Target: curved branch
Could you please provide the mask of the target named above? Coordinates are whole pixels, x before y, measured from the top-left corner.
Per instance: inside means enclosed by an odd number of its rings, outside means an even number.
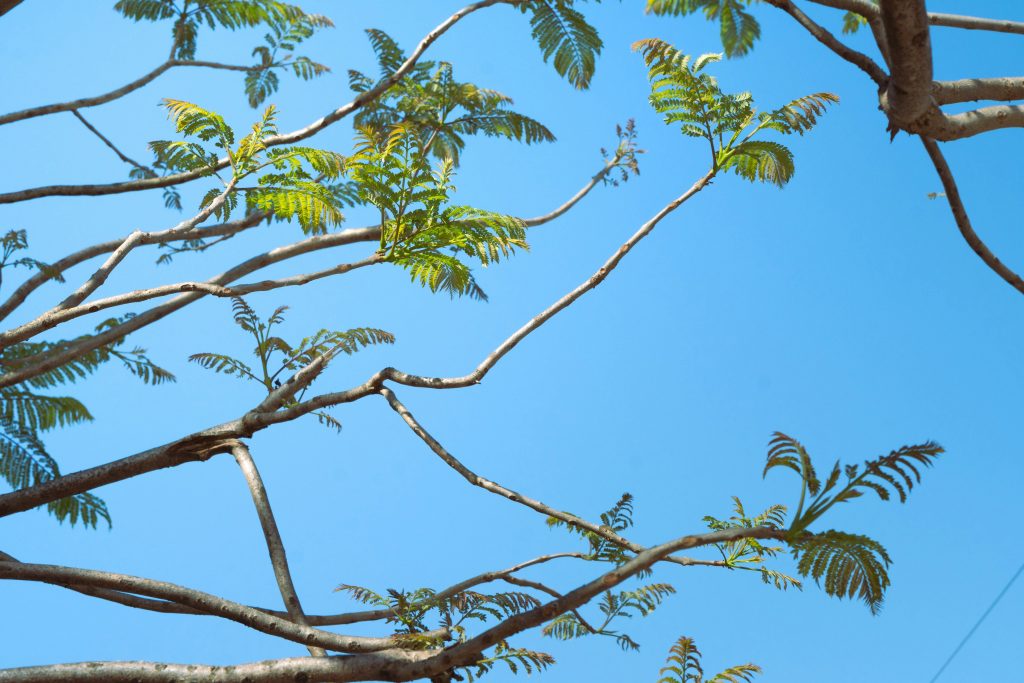
[[[240,297],[256,292],[260,292],[295,286],[301,286],[328,277],[346,273],[359,268],[383,262],[383,257],[376,253],[357,262],[339,264],[330,268],[273,280],[266,280],[229,287],[207,282],[183,282],[134,291],[88,302],[71,308],[54,309],[27,323],[0,334],[0,348],[25,340],[73,319],[115,307],[181,293],[197,292],[218,297]]]
[[[543,503],[480,476],[471,470],[449,452],[431,435],[422,427],[411,413],[390,389],[383,387],[379,392],[388,402],[391,407],[420,439],[451,468],[473,485],[527,507],[546,516],[558,519],[572,526],[584,529],[605,539],[614,544],[639,554],[647,550],[644,546],[634,543],[614,532],[606,526],[599,526],[577,516],[551,507]],[[697,560],[692,558],[671,556],[665,560],[684,566],[702,565],[709,566],[725,566],[722,562]]]
[[[5,318],[25,301],[29,295],[45,283],[54,279],[54,275],[59,275],[73,267],[98,256],[112,252],[123,243],[124,237],[83,248],[49,265],[47,269],[38,271],[21,284],[0,306],[0,320]],[[200,229],[188,235],[172,235],[174,228],[156,232],[149,232],[139,241],[139,246],[191,239],[231,236],[255,226],[268,217],[268,213],[260,212],[247,215],[241,219]]]
[[[764,0],[768,3],[788,13],[816,39],[840,57],[856,66],[866,73],[873,81],[881,87],[886,83],[888,76],[882,68],[868,56],[849,47],[840,41],[830,32],[812,20],[789,0]]]
[[[276,522],[262,478],[247,446],[239,442],[232,448],[232,453],[245,479],[258,515],[277,583],[288,614],[292,622],[308,627],[309,623],[304,613],[291,576],[285,548]],[[321,647],[307,645],[310,654],[315,657],[326,657],[326,651]]]
[[[396,376],[406,378],[414,377],[386,367],[364,383],[348,390],[324,395],[290,408],[273,412],[251,411],[241,418],[194,433],[176,441],[101,465],[65,475],[48,482],[0,495],[0,517],[20,512],[68,496],[146,473],[190,462],[203,461],[215,454],[230,452],[234,439],[246,437],[270,425],[296,418],[323,407],[355,401],[377,393],[383,380]],[[664,217],[709,183],[715,173],[709,172],[683,195],[666,207],[640,229],[592,278],[512,335],[477,368],[481,376],[522,339],[548,319],[601,282],[628,251]],[[138,315],[112,331],[104,332],[71,345],[63,352],[35,362],[32,368],[0,376],[0,385],[19,382],[35,374],[57,367],[90,350],[110,343],[175,311],[205,295],[201,292],[189,292]],[[366,240],[367,235],[380,235],[377,228],[361,228],[310,238],[302,242],[269,251],[213,279],[212,284],[221,284],[293,255],[339,244]],[[430,378],[420,378],[430,387]],[[578,193],[575,201],[586,193]]]
[[[533,581],[511,576],[502,577],[502,580],[510,584],[522,587],[532,588],[538,591],[543,592],[556,599],[564,597],[562,594],[540,582]],[[578,610],[573,609],[572,612],[580,624],[584,626],[591,634],[599,633],[583,616]]]
[[[246,72],[251,70],[255,67],[225,64],[217,62],[194,60],[177,60],[171,59],[161,64],[151,71],[128,84],[99,96],[83,98],[66,102],[40,106],[0,115],[0,125],[7,124],[32,118],[101,105],[116,100],[141,88],[154,80],[168,70],[175,67],[197,67]]]
[[[470,666],[480,659],[480,653],[501,641],[585,604],[598,595],[649,568],[662,559],[681,550],[747,538],[784,540],[784,531],[763,527],[726,530],[682,537],[649,549],[629,561],[555,600],[507,619],[467,641],[444,650],[406,651],[396,649],[339,657],[282,659],[232,666],[208,666],[143,662],[92,662],[18,668],[0,671],[0,682],[37,683],[55,681],[150,682],[161,683],[199,677],[229,683],[287,683],[299,680],[346,681],[376,680],[407,681],[433,677],[460,666]]]
[[[953,174],[936,142],[924,136],[919,136],[941,180],[947,200],[961,234],[971,248],[987,266],[1020,293],[1024,294],[1024,280],[1015,272],[1008,267],[991,251],[974,230],[962,200]]]
[[[341,652],[374,652],[402,647],[401,640],[393,637],[382,638],[345,636],[293,623],[289,621],[208,593],[166,582],[117,573],[49,565],[22,563],[0,562],[0,580],[35,581],[63,586],[70,585],[125,591],[187,605],[213,615],[237,622],[255,630],[291,641]],[[447,637],[447,631],[430,632],[430,636]]]
[[[118,99],[146,85],[174,66],[174,60],[168,60],[146,74],[131,82],[121,87],[99,96],[83,98],[66,102],[40,106],[0,115],[0,125],[3,125],[27,119],[51,114],[96,106]]]
[[[785,531],[764,527],[732,529],[682,537],[645,550],[631,560],[555,600],[536,608],[513,616],[480,634],[444,651],[444,660],[451,665],[458,666],[472,665],[482,651],[516,634],[539,625],[565,612],[578,608],[602,593],[682,550],[747,538],[785,540]]]
[[[181,294],[167,302],[142,313],[114,328],[70,344],[61,351],[32,361],[30,365],[0,376],[0,386],[9,386],[60,366],[86,353],[119,340],[143,327],[153,323],[206,296],[207,292],[195,290]],[[363,240],[369,228],[346,230],[342,232],[316,236],[296,243],[267,251],[242,263],[207,281],[208,285],[224,285],[266,266],[298,255]]]
[[[372,88],[357,95],[354,99],[304,127],[289,133],[268,137],[264,142],[267,147],[291,144],[308,138],[378,98],[411,71],[424,52],[442,35],[467,15],[496,4],[515,4],[523,0],[480,0],[457,11],[425,36],[402,65],[393,73]],[[108,184],[58,185],[40,187],[0,194],[0,204],[17,202],[50,196],[95,196],[153,189],[184,183],[208,175],[211,167],[207,166],[201,169],[173,174],[157,178],[148,178]],[[226,157],[219,160],[213,168],[219,170],[230,165]],[[80,108],[87,105],[75,102],[68,108]]]
[[[210,612],[175,602],[141,597],[125,592],[72,584],[52,584],[86,595],[134,608],[157,612],[197,616],[214,616]],[[409,609],[420,609],[446,600],[472,587],[499,580],[523,569],[556,559],[567,558],[584,559],[583,552],[563,552],[541,556],[518,564],[503,570],[486,572],[462,581],[434,594],[429,600],[410,604]],[[305,615],[308,626],[332,626],[383,620],[396,616],[394,611],[387,609],[373,610],[326,615]],[[290,618],[287,612],[258,607],[252,609],[285,619]],[[16,558],[0,550],[0,561],[19,562]]]

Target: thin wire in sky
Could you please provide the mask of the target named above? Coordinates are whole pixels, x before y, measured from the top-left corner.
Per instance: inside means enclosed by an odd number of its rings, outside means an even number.
[[[1019,576],[1024,572],[1024,563],[1022,563],[1015,573],[990,605],[962,640],[931,680],[930,683],[935,683],[943,672],[988,616],[1005,595]]]

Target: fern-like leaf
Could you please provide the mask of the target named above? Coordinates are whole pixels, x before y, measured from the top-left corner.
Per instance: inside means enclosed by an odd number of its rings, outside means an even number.
[[[785,146],[773,141],[751,140],[739,144],[727,151],[719,165],[722,170],[731,170],[741,177],[752,182],[768,182],[782,188],[791,179],[795,170],[795,165],[792,152]]]
[[[798,559],[797,570],[803,576],[809,576],[822,586],[828,595],[840,598],[857,598],[865,602],[873,614],[877,614],[883,603],[885,590],[890,584],[887,570],[891,560],[884,547],[876,541],[865,536],[831,530],[811,535],[792,544],[794,554]]]
[[[521,11],[531,14],[530,21],[533,36],[541,49],[544,61],[551,61],[558,74],[564,77],[577,89],[588,89],[594,73],[596,58],[604,46],[596,30],[574,6],[571,0],[532,0],[520,5]]]
[[[718,21],[720,28],[720,36],[726,55],[730,57],[739,57],[749,53],[760,36],[760,24],[746,9],[751,0],[647,0],[647,11],[659,15],[688,15],[701,10],[708,21]]]
[[[661,677],[657,683],[702,683],[704,674],[701,663],[701,654],[693,639],[682,636],[672,646],[666,661],[666,666],[660,670]],[[762,672],[760,666],[750,663],[730,667],[712,676],[706,683],[749,683],[755,675]]]

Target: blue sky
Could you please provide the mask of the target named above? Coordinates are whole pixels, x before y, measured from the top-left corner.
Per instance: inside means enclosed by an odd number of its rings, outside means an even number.
[[[752,56],[714,66],[725,90],[750,90],[768,108],[811,92],[833,91],[843,100],[810,135],[789,141],[797,157],[797,176],[783,191],[725,176],[662,224],[600,287],[532,335],[473,389],[445,392],[399,388],[398,395],[437,438],[481,475],[593,520],[625,490],[636,495],[635,541],[651,544],[703,528],[703,515],[726,515],[734,494],[752,508],[797,501],[797,481],[776,474],[761,480],[766,443],[774,429],[799,437],[822,464],[866,459],[908,443],[937,439],[948,451],[904,506],[864,499],[833,512],[821,527],[867,533],[885,544],[895,560],[885,609],[875,618],[861,604],[831,600],[814,586],[781,594],[755,576],[701,568],[661,567],[655,576],[680,592],[653,616],[625,628],[643,649],[623,654],[610,639],[557,643],[527,636],[521,644],[549,649],[559,661],[543,681],[654,681],[670,644],[682,633],[698,640],[708,672],[747,660],[765,667],[764,681],[927,681],[1023,560],[1015,523],[1022,475],[1020,401],[1024,300],[984,266],[963,242],[944,203],[926,198],[941,188],[919,142],[903,134],[890,143],[871,83],[769,7],[757,7],[764,35]],[[457,78],[500,90],[556,133],[557,143],[532,147],[488,139],[471,140],[457,179],[459,202],[529,217],[549,210],[573,194],[601,165],[599,147],[614,145],[614,125],[635,117],[642,147],[641,176],[618,188],[600,187],[570,214],[531,233],[531,252],[477,273],[489,304],[430,295],[389,265],[249,299],[262,313],[288,303],[287,333],[300,338],[321,327],[376,326],[396,333],[398,344],[339,360],[316,384],[321,392],[351,386],[384,365],[438,376],[466,373],[513,330],[593,272],[639,225],[706,171],[705,147],[663,125],[647,104],[645,70],[629,44],[656,35],[694,54],[720,50],[715,29],[700,18],[654,19],[633,0],[586,7],[606,44],[591,90],[576,92],[542,62],[524,16],[506,7],[477,13],[439,40],[428,56],[453,62]],[[345,429],[337,436],[308,419],[258,434],[250,444],[267,484],[307,612],[330,613],[355,607],[332,588],[342,582],[381,588],[443,587],[471,575],[578,545],[531,511],[469,486],[433,456],[378,398],[335,410]],[[69,529],[38,511],[0,520],[0,548],[23,560],[110,570],[176,582],[251,604],[280,603],[255,515],[234,462],[224,456],[100,489],[114,516],[113,531]],[[48,442],[66,472],[105,462],[239,415],[259,399],[259,390],[186,363],[200,350],[246,354],[251,345],[231,323],[228,301],[201,302],[131,338],[179,377],[175,385],[147,388],[112,366],[74,390],[97,416],[95,422],[52,434]],[[303,654],[302,648],[211,618],[152,615],[49,587],[0,583],[0,666],[103,659],[230,663]],[[28,0],[5,17],[0,57],[4,112],[101,92],[131,80],[167,57],[169,27],[127,23],[102,2]],[[373,56],[361,29],[382,27],[408,49],[461,4],[446,0],[308,1],[302,7],[332,16],[337,26],[310,41],[304,52],[334,69],[318,82],[285,81],[276,96],[282,131],[298,128],[349,99],[345,69],[373,70]],[[178,221],[156,192],[93,198],[53,198],[2,207],[0,228],[28,230],[33,255],[45,261],[90,243]],[[67,113],[0,127],[4,190],[61,182],[112,182],[126,177],[126,167]],[[1024,267],[1018,223],[1021,212],[1020,132],[1002,131],[944,146],[978,231],[1008,264]],[[194,100],[244,129],[256,116],[245,104],[240,74],[181,69],[116,102],[84,113],[131,156],[145,159],[145,142],[171,136],[159,98]],[[243,258],[302,237],[297,227],[279,223],[205,254],[157,268],[153,251],[135,253],[102,292],[211,276]],[[1016,585],[940,680],[1000,680],[1019,641],[1024,586]],[[1020,37],[935,29],[936,75],[944,79],[1012,74]],[[199,57],[244,64],[259,34],[200,33]],[[1023,20],[1017,3],[932,1],[929,9]],[[528,574],[565,590],[594,577],[599,567],[569,562]],[[368,253],[358,245],[265,271],[267,277],[314,269]],[[315,144],[345,153],[351,146],[351,124],[342,121],[314,138]],[[20,321],[60,300],[54,287],[32,298]],[[187,211],[208,187],[195,182],[183,190]],[[352,211],[347,226],[371,224],[372,215]],[[839,13],[815,12],[838,31]]]

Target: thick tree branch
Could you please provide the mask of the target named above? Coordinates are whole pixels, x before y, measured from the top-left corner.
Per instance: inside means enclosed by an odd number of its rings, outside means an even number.
[[[110,572],[39,564],[0,562],[0,580],[34,581],[64,586],[72,585],[128,592],[191,606],[206,613],[234,621],[261,632],[294,642],[340,652],[372,652],[403,647],[401,639],[393,637],[383,638],[344,636],[298,624],[267,613],[208,593],[166,582]],[[446,630],[424,634],[442,639],[448,636]]]
[[[959,28],[963,29],[1010,33],[1024,36],[1024,22],[993,19],[979,17],[937,13],[928,13],[929,24],[936,26]]]
[[[498,4],[516,4],[522,0],[480,0],[457,11],[425,36],[401,66],[393,73],[372,88],[357,95],[354,99],[304,127],[289,133],[268,137],[264,142],[269,147],[295,143],[310,137],[378,98],[411,71],[424,52],[441,36],[462,19],[476,11]],[[209,167],[197,170],[178,173],[156,178],[148,178],[109,184],[58,185],[40,187],[0,194],[0,204],[18,202],[48,196],[94,196],[146,190],[184,183],[205,176],[209,173]],[[52,110],[59,111],[90,106],[77,101],[63,105],[49,105],[66,108]],[[226,157],[217,162],[216,169],[226,168],[230,163]],[[8,116],[21,116],[23,111]],[[157,77],[151,73],[149,80]]]
[[[289,567],[285,548],[276,522],[262,478],[247,446],[239,442],[232,448],[232,453],[243,474],[250,492],[262,529],[277,584],[291,621],[302,626],[309,626],[307,619],[296,591]],[[326,651],[321,647],[307,645],[310,655],[317,657],[326,656]]]
[[[1012,33],[1024,35],[1024,22],[993,19],[981,17],[957,15],[941,13],[928,13],[928,23],[934,26]],[[878,6],[870,0],[808,0],[816,4],[853,12],[861,15],[868,19],[879,14]]]
[[[511,617],[497,625],[470,639],[447,649],[444,654],[447,661],[456,666],[469,665],[485,650],[505,639],[546,622],[567,611],[579,608],[595,597],[678,552],[684,550],[747,538],[784,540],[786,531],[765,527],[732,529],[682,537],[645,550],[629,561],[592,581],[547,604]]]
[[[555,600],[507,619],[465,642],[443,650],[410,651],[392,650],[338,657],[285,659],[230,666],[185,665],[148,662],[91,662],[19,668],[0,671],[0,682],[38,683],[56,681],[152,682],[161,683],[201,677],[205,680],[227,683],[293,683],[297,681],[361,681],[372,680],[407,681],[432,677],[461,666],[470,666],[481,658],[481,653],[501,641],[546,622],[562,613],[578,608],[600,594],[625,581],[678,551],[702,546],[748,538],[784,540],[785,531],[766,527],[733,529],[682,537],[649,549],[629,561]]]
[[[208,611],[171,601],[147,598],[119,591],[63,583],[51,584],[76,592],[126,606],[161,613],[201,616],[217,616]],[[503,570],[487,572],[462,581],[434,594],[431,600],[411,604],[410,609],[425,608],[446,600],[472,587],[500,580],[525,568],[561,558],[584,559],[584,554],[577,552],[563,552],[543,556],[529,560]],[[305,615],[308,626],[333,626],[384,620],[396,616],[393,610],[379,609],[327,615]],[[286,611],[250,606],[251,609],[284,619],[290,618]],[[0,561],[19,562],[16,558],[0,550]]]
[[[900,124],[916,120],[932,107],[931,92],[933,73],[929,23],[924,0],[880,0],[880,9],[891,61],[891,76],[885,90],[880,97],[883,108],[890,117]]]
[[[935,167],[943,186],[945,195],[962,236],[971,248],[987,266],[1020,293],[1024,294],[1024,280],[1015,272],[1009,268],[991,251],[974,230],[962,200],[953,174],[936,142],[924,136],[919,136]]]
[[[936,104],[943,105],[962,102],[984,100],[1009,101],[1024,99],[1024,77],[1004,77],[996,78],[962,79],[951,81],[937,81],[932,84],[932,96]]]
[[[2,16],[10,11],[20,4],[24,0],[0,0],[0,16]]]

